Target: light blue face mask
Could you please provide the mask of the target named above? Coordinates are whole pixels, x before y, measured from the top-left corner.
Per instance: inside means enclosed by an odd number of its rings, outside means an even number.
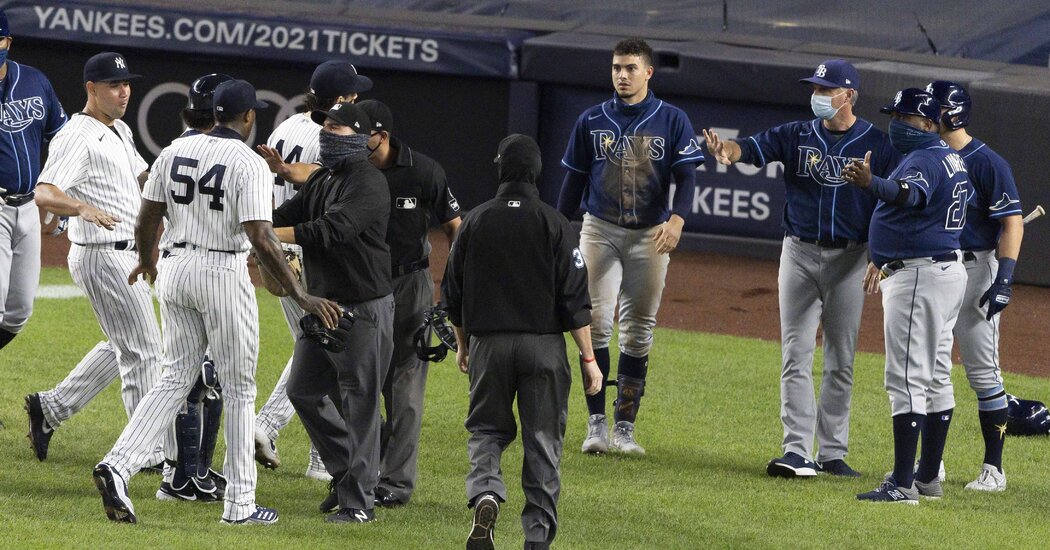
[[[815,116],[824,120],[831,120],[841,108],[845,106],[845,102],[837,109],[832,106],[833,99],[847,93],[845,91],[834,96],[828,96],[818,95],[814,93],[811,97],[811,108]]]

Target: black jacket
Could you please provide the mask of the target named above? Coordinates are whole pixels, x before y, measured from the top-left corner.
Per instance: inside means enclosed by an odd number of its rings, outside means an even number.
[[[392,293],[390,253],[385,240],[390,210],[390,196],[387,183],[381,172],[364,159],[353,161],[346,159],[331,169],[323,167],[315,171],[295,196],[273,212],[274,227],[294,226],[296,243],[303,248],[304,268],[309,293],[345,304],[353,304],[381,297]]]
[[[578,247],[578,235],[565,217],[540,199],[535,184],[510,181],[501,184],[495,198],[474,209],[465,217],[451,251],[442,285],[442,292],[452,323],[472,334],[500,332],[551,334],[585,326],[591,322],[591,306],[588,293],[586,267]]]

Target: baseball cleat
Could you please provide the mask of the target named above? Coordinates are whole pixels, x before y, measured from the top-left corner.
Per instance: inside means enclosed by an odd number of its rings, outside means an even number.
[[[271,525],[277,523],[279,516],[277,510],[256,505],[256,510],[249,516],[245,518],[237,520],[231,520],[223,517],[220,523],[234,525],[245,525],[249,524],[260,525]]]
[[[124,479],[118,474],[112,471],[109,465],[100,462],[93,470],[93,481],[101,497],[107,517],[112,521],[131,523],[137,523],[133,505],[127,491],[127,485]]]
[[[494,530],[499,510],[499,503],[496,497],[490,493],[486,493],[477,499],[474,506],[473,524],[466,543],[466,550],[494,550]]]
[[[24,409],[27,413],[29,421],[29,431],[27,435],[34,454],[39,461],[43,461],[46,459],[50,440],[54,433],[54,429],[47,423],[42,410],[42,405],[39,393],[26,395]]]
[[[330,482],[333,478],[327,471],[319,455],[316,450],[311,449],[310,460],[308,467],[304,475],[308,478],[324,482]]]
[[[257,429],[255,433],[255,460],[267,469],[277,469],[281,464],[277,449],[274,440],[269,437]]]
[[[219,502],[222,498],[215,484],[207,480],[199,486],[195,480],[189,480],[181,488],[174,488],[170,482],[162,482],[155,496],[158,500],[167,501],[194,501],[206,503]]]
[[[938,472],[936,480],[943,483],[946,478],[946,473],[945,466],[943,460],[939,464]],[[919,464],[917,460],[914,468],[914,472],[917,473],[919,468]]]
[[[869,502],[906,504],[911,505],[918,505],[919,491],[914,487],[906,488],[897,486],[894,478],[890,477],[881,483],[879,487],[871,491],[857,495],[858,500]]]
[[[925,498],[934,500],[942,498],[944,495],[942,482],[935,478],[929,482],[922,482],[918,480],[914,480],[914,487],[920,496]]]
[[[325,517],[325,522],[330,523],[370,523],[376,520],[373,510],[365,510],[349,508],[343,508],[334,513]]]
[[[775,458],[768,463],[766,470],[768,475],[774,477],[794,478],[803,477],[812,477],[817,475],[817,464],[811,461],[794,452],[787,452],[783,457]]]
[[[620,421],[615,424],[613,431],[610,449],[614,451],[629,455],[635,455],[640,456],[645,454],[645,449],[638,444],[633,437],[633,433],[635,428],[633,423],[625,421]]]
[[[608,452],[609,446],[608,427],[605,414],[593,414],[589,416],[588,427],[588,434],[582,445],[581,451],[584,453],[598,454]]]
[[[976,480],[969,483],[965,486],[965,489],[986,492],[1001,492],[1005,490],[1007,483],[1005,473],[994,466],[989,464],[983,464],[982,469]]]
[[[339,507],[338,497],[336,489],[336,484],[334,480],[329,480],[329,493],[321,503],[318,510],[322,513],[330,513],[338,511]]]
[[[835,460],[828,461],[821,463],[817,463],[817,470],[819,473],[823,473],[835,476],[852,477],[861,477],[862,474],[854,470],[842,459],[837,459]]]
[[[391,491],[383,487],[376,487],[374,494],[375,496],[375,506],[386,508],[394,508],[402,506],[407,503],[398,497]]]

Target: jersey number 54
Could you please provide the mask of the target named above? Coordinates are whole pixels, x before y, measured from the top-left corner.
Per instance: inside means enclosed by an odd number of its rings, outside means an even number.
[[[212,210],[224,211],[223,199],[226,193],[222,188],[222,184],[227,167],[225,165],[217,164],[208,169],[199,179],[195,179],[190,173],[184,173],[181,169],[186,168],[195,172],[199,164],[198,160],[190,158],[177,156],[173,159],[169,176],[172,182],[184,184],[183,192],[178,194],[174,188],[170,192],[172,199],[179,204],[189,204],[194,200],[196,192],[211,197],[208,207]]]

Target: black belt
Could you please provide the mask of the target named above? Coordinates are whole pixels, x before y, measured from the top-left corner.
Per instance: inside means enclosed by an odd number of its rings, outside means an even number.
[[[209,252],[213,252],[229,254],[237,254],[237,251],[227,250],[222,250],[208,249],[195,245],[189,244],[185,242],[178,242],[171,245],[175,248],[183,249],[188,248],[199,250],[205,250]]]
[[[405,275],[420,271],[429,267],[429,258],[426,257],[420,260],[395,266],[392,266],[392,277],[396,278]]]
[[[135,251],[135,242],[130,240],[124,240],[122,241],[118,241],[111,243],[100,243],[88,245],[77,243],[72,243],[80,246],[95,246],[109,248],[122,251],[127,250]]]
[[[958,261],[959,257],[954,251],[944,254],[933,256],[929,259],[934,263]],[[884,266],[883,269],[887,271],[896,271],[905,267],[905,260],[900,259],[887,262]],[[973,254],[968,252],[963,255],[965,259],[965,254]]]
[[[796,236],[792,236],[801,242],[825,248],[834,249],[845,249],[857,242],[844,239],[814,239]]]
[[[35,196],[35,192],[31,192],[19,195],[10,194],[6,195],[0,195],[6,205],[13,207],[19,207],[33,200]]]
[[[963,254],[963,261],[968,262],[976,261],[977,257],[976,256],[973,252],[969,251],[964,251]]]

